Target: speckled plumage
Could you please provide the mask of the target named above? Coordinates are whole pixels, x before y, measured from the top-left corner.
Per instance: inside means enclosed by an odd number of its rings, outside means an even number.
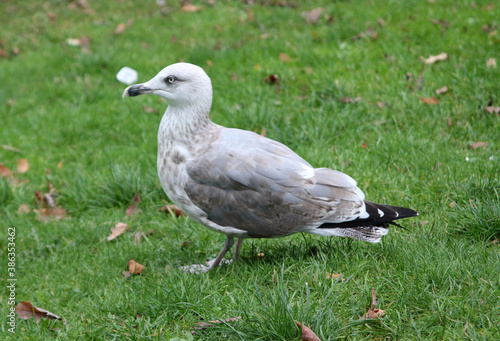
[[[212,89],[210,79],[202,69],[192,64],[178,63],[164,69],[150,81],[127,88],[123,97],[149,93],[160,95],[169,101],[169,105],[161,121],[158,133],[158,174],[162,185],[169,198],[186,214],[200,223],[216,231],[228,235],[228,240],[214,263],[204,271],[217,265],[232,244],[232,238],[269,238],[286,236],[298,232],[306,232],[326,236],[345,236],[377,243],[388,231],[388,224],[393,220],[418,215],[414,210],[368,202],[354,180],[346,174],[326,168],[314,168],[286,146],[252,132],[222,127],[212,122],[209,117],[212,100]]]

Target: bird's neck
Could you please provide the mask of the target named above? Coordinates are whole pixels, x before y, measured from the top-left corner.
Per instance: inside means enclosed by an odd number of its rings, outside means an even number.
[[[179,144],[190,145],[201,137],[209,129],[215,125],[210,119],[209,116],[210,107],[193,105],[189,106],[178,107],[174,105],[169,105],[162,118],[159,129],[158,136],[158,141],[159,145],[166,142],[170,144]]]

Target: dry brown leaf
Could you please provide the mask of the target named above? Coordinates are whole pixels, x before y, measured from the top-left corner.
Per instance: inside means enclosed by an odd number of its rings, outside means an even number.
[[[126,28],[126,27],[125,23],[119,23],[115,29],[113,33],[118,35],[124,32]]]
[[[67,212],[67,211],[59,206],[55,206],[51,207],[43,207],[39,209],[33,209],[33,212],[35,212],[37,216],[36,215],[37,220],[46,222],[49,221],[56,220],[56,221],[61,219],[65,217]]]
[[[326,279],[337,279],[341,278],[342,283],[346,279],[342,277],[342,274],[328,273],[327,274]]]
[[[21,204],[18,208],[17,212],[20,213],[28,213],[30,212],[30,208],[25,204]]]
[[[279,53],[279,57],[280,61],[284,62],[288,62],[292,61],[292,58],[288,55],[285,53]]]
[[[489,113],[493,113],[500,114],[500,107],[490,106],[486,106],[484,110]]]
[[[60,320],[62,318],[48,311],[34,306],[28,301],[21,301],[16,305],[15,311],[19,318],[24,319],[29,319],[34,318],[37,323],[41,321],[41,319],[53,319]]]
[[[36,190],[34,191],[36,200],[35,201],[36,204],[45,208],[47,207],[51,208],[56,206],[55,194],[55,190],[50,182],[48,182],[49,192],[47,193],[43,193],[40,191]]]
[[[81,42],[81,52],[86,54],[90,54],[91,52],[89,48],[91,40],[92,39],[88,36],[85,36],[80,38]]]
[[[111,234],[107,237],[107,241],[109,242],[115,239],[125,232],[125,231],[129,229],[128,225],[124,223],[120,222],[116,224],[114,228],[112,226],[111,230]]]
[[[139,189],[132,199],[132,201],[126,211],[126,215],[129,216],[136,214],[140,214],[142,211],[138,206],[138,204],[142,202],[141,198],[140,197],[140,189]]]
[[[132,275],[137,275],[141,273],[145,268],[146,267],[142,265],[132,259],[128,261],[128,265],[129,271]]]
[[[487,61],[486,66],[489,68],[497,68],[497,64],[495,58],[489,58]]]
[[[17,148],[7,145],[2,145],[2,149],[15,152],[20,153],[21,153],[21,150]]]
[[[320,18],[323,11],[324,10],[320,7],[315,9],[314,9],[310,12],[303,12],[301,13],[302,17],[304,17],[307,23],[317,24]]]
[[[469,144],[469,147],[472,149],[477,149],[479,148],[488,146],[488,142],[476,142],[472,144]]]
[[[361,145],[362,148],[367,149],[368,147],[366,142],[364,140]]]
[[[159,110],[153,107],[148,106],[144,106],[143,109],[144,112],[149,113],[158,113],[159,111]]]
[[[132,275],[129,271],[128,271],[123,271],[123,276],[127,279],[133,276]]]
[[[421,57],[420,58],[426,65],[429,64],[433,64],[437,62],[438,61],[444,61],[448,59],[448,54],[444,52],[441,53],[435,56],[432,55],[427,58]]]
[[[385,310],[379,309],[375,309],[375,306],[378,304],[376,300],[375,289],[373,288],[371,289],[372,293],[372,298],[371,305],[368,311],[364,314],[362,318],[365,319],[373,319],[377,318],[382,317],[385,315]]]
[[[433,105],[437,105],[439,103],[437,99],[434,97],[427,98],[421,97],[420,99],[426,104]]]
[[[249,9],[246,9],[245,12],[246,12],[248,21],[253,22],[255,21],[255,17],[253,12]]]
[[[337,102],[346,103],[355,103],[361,101],[362,98],[360,97],[350,98],[349,96],[345,96],[345,97],[337,99],[339,101]]]
[[[196,323],[196,326],[192,328],[198,330],[203,330],[209,327],[211,327],[215,324],[219,324],[225,322],[233,322],[239,320],[243,317],[239,316],[237,317],[220,320],[214,320],[206,322],[204,321]]]
[[[186,4],[181,7],[181,11],[186,12],[197,12],[202,10],[203,8],[204,7],[197,6],[190,4]]]
[[[372,39],[373,40],[377,40],[378,38],[378,34],[375,30],[374,28],[370,27],[364,32],[362,32],[351,38],[351,40],[355,41],[367,37]]]
[[[303,324],[298,321],[295,321],[296,325],[301,329],[301,337],[303,341],[321,341],[321,339],[309,328]]]
[[[27,160],[28,159],[23,158],[21,159],[19,159],[16,161],[17,165],[17,172],[21,174],[22,174],[26,173],[29,169],[29,164]]]
[[[382,109],[383,108],[388,104],[384,102],[378,102],[376,103],[378,107]]]
[[[159,212],[163,212],[167,215],[171,214],[175,216],[176,217],[184,216],[185,214],[175,205],[167,205],[158,209]]]
[[[435,92],[437,95],[443,94],[447,92],[448,91],[448,87],[447,86],[443,86],[443,87],[436,89]]]
[[[6,178],[10,176],[12,172],[9,168],[3,165],[4,164],[0,162],[0,175],[1,177]]]
[[[280,77],[276,74],[272,74],[270,75],[264,79],[264,83],[265,82],[271,85],[279,84],[281,82]]]

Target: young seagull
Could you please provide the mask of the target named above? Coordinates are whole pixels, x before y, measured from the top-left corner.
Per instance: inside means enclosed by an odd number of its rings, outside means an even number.
[[[315,168],[283,144],[249,131],[222,127],[212,122],[209,117],[212,101],[212,82],[202,68],[188,63],[178,63],[166,67],[148,82],[130,86],[124,90],[123,97],[154,94],[165,98],[169,103],[160,124],[158,134],[158,173],[162,187],[172,202],[191,218],[213,230],[228,235],[223,247],[215,259],[206,263],[183,267],[183,270],[196,273],[205,272],[219,265],[237,237],[233,260],[237,258],[243,238],[270,238],[287,236],[299,232],[304,232],[324,236],[343,236],[376,243],[388,232],[388,227],[396,219],[417,216],[417,212],[411,209],[375,203],[365,200],[365,196],[351,177],[338,171],[326,168]]]

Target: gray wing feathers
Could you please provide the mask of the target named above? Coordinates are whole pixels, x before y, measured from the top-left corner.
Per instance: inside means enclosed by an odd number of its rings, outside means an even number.
[[[222,226],[231,226],[247,231],[250,237],[277,237],[317,227],[324,222],[339,222],[356,219],[364,212],[364,195],[356,186],[356,182],[348,176],[340,172],[324,168],[314,169],[305,161],[287,147],[277,142],[253,133],[231,129],[224,129],[218,139],[197,158],[187,164],[189,178],[185,191],[194,204],[207,213],[209,219]]]

